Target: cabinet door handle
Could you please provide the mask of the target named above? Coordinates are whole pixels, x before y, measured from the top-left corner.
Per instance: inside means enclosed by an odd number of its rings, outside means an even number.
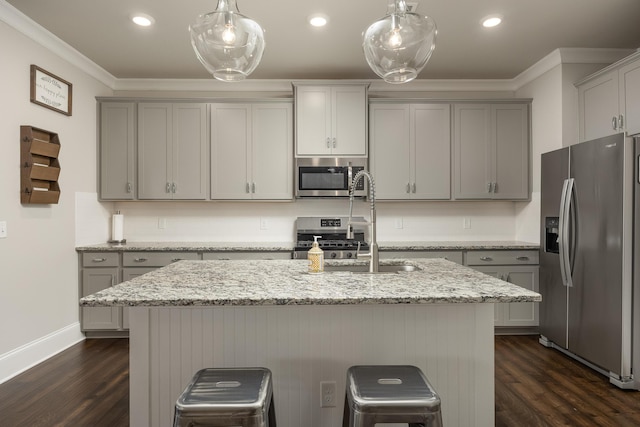
[[[615,117],[612,117],[612,126],[613,130],[617,130],[618,126],[617,125],[617,117],[613,116]]]
[[[487,192],[490,193],[491,193],[492,188],[492,184],[490,181],[487,185]]]
[[[327,148],[330,148],[330,139],[328,136],[326,139],[326,144]]]
[[[177,190],[177,186],[175,182],[173,182],[171,187],[172,193],[174,193],[175,194]]]
[[[484,261],[493,261],[492,257],[486,256],[484,256],[479,258],[481,259],[479,260]]]
[[[495,193],[497,193],[497,183],[495,182],[493,182],[492,192]]]
[[[106,258],[94,258],[93,257],[92,262],[98,262],[96,263],[105,262],[106,260]]]
[[[336,148],[337,142],[336,144],[336,140],[335,136],[332,140],[333,144],[333,148]]]
[[[247,181],[246,186],[246,190],[245,188],[246,193],[250,193],[250,185]]]
[[[618,120],[618,126],[620,130],[624,129],[624,118],[622,114],[620,114]]]
[[[166,185],[166,193],[170,193],[171,191],[171,186],[169,182],[167,182]]]
[[[256,192],[256,186],[254,181],[251,185],[251,192],[254,193]]]
[[[132,184],[129,182],[128,182],[126,187],[126,191],[127,193],[131,193],[132,191]]]
[[[144,262],[148,261],[148,259],[143,257],[138,257],[140,258],[134,258],[134,262]]]
[[[509,282],[510,274],[511,273],[507,273],[504,275],[504,279],[503,280],[507,282]]]
[[[416,184],[415,181],[412,185],[412,193],[416,193]]]
[[[410,193],[410,183],[407,183],[406,186],[406,193]]]
[[[517,259],[515,260],[522,261],[529,261],[529,257],[527,256],[519,256],[515,258]]]

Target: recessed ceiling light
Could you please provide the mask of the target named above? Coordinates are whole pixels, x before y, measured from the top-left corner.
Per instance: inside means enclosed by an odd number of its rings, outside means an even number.
[[[308,17],[309,24],[315,27],[321,27],[325,26],[328,22],[329,19],[327,15],[321,14],[313,14]]]
[[[494,27],[502,23],[503,17],[502,15],[489,15],[482,19],[481,22],[484,27],[489,28]]]
[[[140,26],[146,27],[150,26],[155,22],[154,18],[146,14],[136,14],[131,17],[132,21],[136,24]]]

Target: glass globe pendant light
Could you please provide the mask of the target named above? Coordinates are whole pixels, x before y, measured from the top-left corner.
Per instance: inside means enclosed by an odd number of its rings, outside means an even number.
[[[435,21],[427,16],[423,16],[407,11],[406,0],[389,0],[386,16],[371,24],[363,34],[363,50],[368,64],[375,73],[387,82],[396,84],[408,82],[416,78],[418,74],[425,66],[434,51],[437,32]]]
[[[192,45],[197,57],[204,66],[216,79],[227,82],[244,80],[247,76],[253,72],[261,60],[265,45],[264,32],[260,25],[253,20],[239,13],[235,0],[218,0],[216,11],[201,15],[197,18],[197,22],[189,27]]]

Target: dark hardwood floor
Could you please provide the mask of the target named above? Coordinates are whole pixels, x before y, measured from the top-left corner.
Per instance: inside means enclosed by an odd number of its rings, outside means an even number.
[[[606,378],[558,352],[539,345],[536,336],[496,336],[496,426],[621,426],[640,426],[640,392],[621,390],[610,384]],[[128,351],[128,339],[92,339],[76,345],[0,386],[0,427],[44,426],[105,427],[128,426],[129,398]]]

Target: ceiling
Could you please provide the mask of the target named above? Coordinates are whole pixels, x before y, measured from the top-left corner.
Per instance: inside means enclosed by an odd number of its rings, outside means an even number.
[[[511,79],[557,48],[640,48],[640,0],[409,0],[418,4],[417,12],[434,18],[438,27],[436,50],[419,79]],[[197,79],[210,77],[193,53],[187,28],[198,15],[216,10],[216,0],[120,0],[98,1],[76,0],[6,0],[13,6],[83,54],[117,78]],[[254,79],[374,79],[378,77],[369,69],[362,52],[362,32],[374,21],[385,15],[388,2],[384,0],[237,0],[239,11],[259,22],[265,30],[266,47],[261,63],[249,78]],[[329,16],[329,24],[320,30],[307,25],[307,16],[320,11]],[[130,15],[141,12],[153,16],[156,24],[148,28],[137,27],[130,20]],[[496,13],[503,14],[504,22],[498,28],[486,29],[479,24],[482,17]]]

